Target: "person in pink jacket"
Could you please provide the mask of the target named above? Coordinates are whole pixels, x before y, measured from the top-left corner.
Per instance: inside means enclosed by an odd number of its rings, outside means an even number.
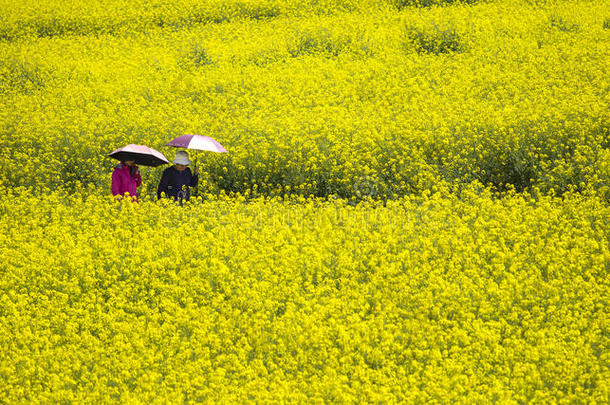
[[[138,168],[135,164],[135,160],[126,160],[128,161],[123,161],[115,167],[112,176],[112,194],[119,199],[127,192],[133,199],[137,201],[137,189],[142,183],[141,175]]]

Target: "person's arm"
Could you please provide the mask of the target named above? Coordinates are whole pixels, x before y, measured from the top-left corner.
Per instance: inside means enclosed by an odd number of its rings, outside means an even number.
[[[142,178],[140,173],[139,168],[136,167],[136,177],[135,175],[136,187],[137,187],[141,186],[142,182]]]
[[[161,193],[164,192],[168,197],[168,182],[169,178],[167,168],[163,173],[158,187],[157,194],[158,199],[162,198],[161,197]]]
[[[197,167],[194,171],[193,175],[192,173],[191,183],[191,187],[196,187],[198,184],[199,179]]]
[[[115,169],[112,174],[112,183],[111,187],[112,195],[116,196],[120,194],[120,177],[119,173],[117,169]]]

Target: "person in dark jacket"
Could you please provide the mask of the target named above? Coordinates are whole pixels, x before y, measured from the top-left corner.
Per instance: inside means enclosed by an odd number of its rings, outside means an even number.
[[[174,165],[164,170],[161,180],[158,187],[157,194],[159,200],[162,196],[162,192],[167,197],[173,198],[176,201],[182,202],[183,200],[188,201],[190,197],[190,188],[195,187],[198,183],[198,168],[195,166],[193,174],[188,166],[191,164],[187,151],[178,151],[174,160]]]

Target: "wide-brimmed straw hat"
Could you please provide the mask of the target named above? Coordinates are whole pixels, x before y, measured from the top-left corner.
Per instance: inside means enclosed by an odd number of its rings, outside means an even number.
[[[177,150],[175,159],[173,161],[174,164],[186,165],[190,165],[192,163],[190,162],[188,153],[185,151],[178,151]]]

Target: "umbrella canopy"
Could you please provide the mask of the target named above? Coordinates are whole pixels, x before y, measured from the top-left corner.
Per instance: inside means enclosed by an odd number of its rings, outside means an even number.
[[[122,161],[134,160],[136,165],[149,166],[155,167],[169,163],[169,162],[161,152],[144,145],[129,144],[110,153],[108,156],[115,159]]]
[[[186,134],[178,137],[170,141],[170,142],[165,145],[180,148],[194,149],[214,152],[223,153],[227,152],[225,148],[222,145],[212,138],[208,136]]]

